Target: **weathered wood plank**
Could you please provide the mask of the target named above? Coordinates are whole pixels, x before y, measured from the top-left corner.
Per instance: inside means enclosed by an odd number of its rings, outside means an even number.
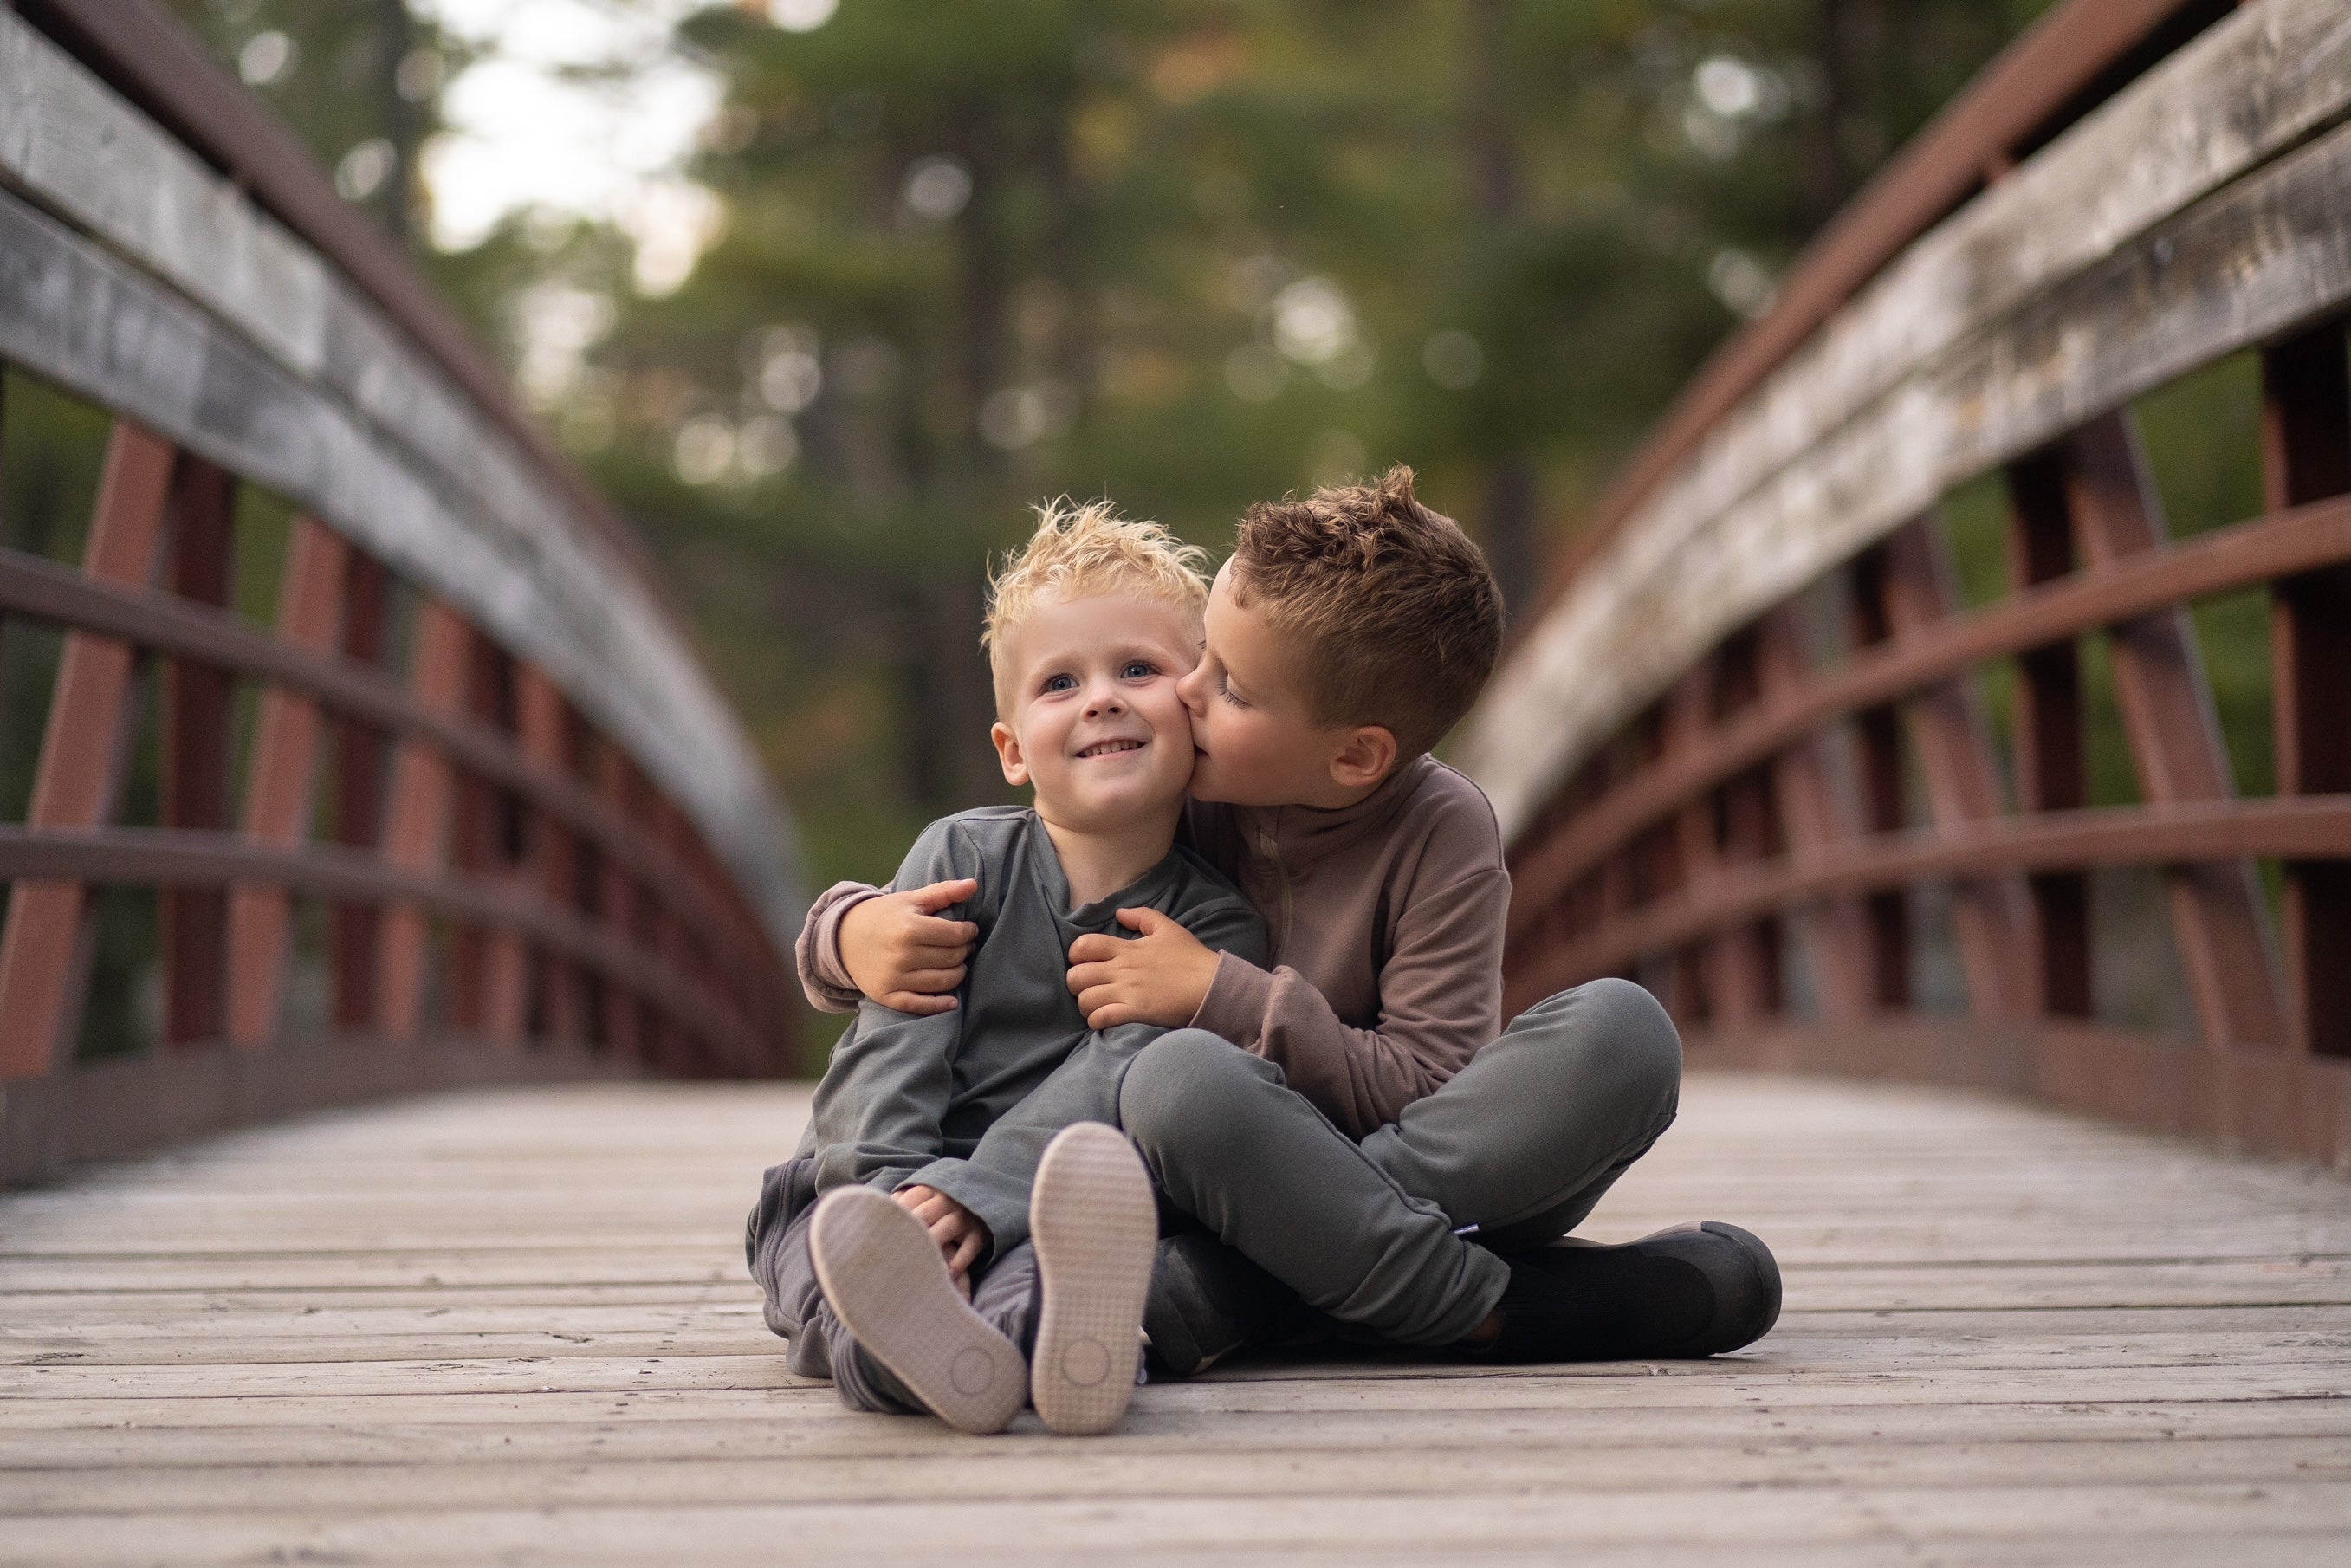
[[[1146,1387],[1113,1437],[1083,1445],[1050,1437],[1029,1416],[997,1441],[843,1410],[826,1386],[787,1375],[741,1269],[737,1224],[756,1169],[798,1136],[806,1090],[639,1086],[474,1093],[267,1128],[0,1201],[0,1277],[41,1288],[0,1291],[0,1496],[12,1552],[47,1562],[131,1563],[169,1540],[175,1562],[338,1553],[360,1562],[730,1560],[918,1563],[940,1541],[957,1563],[1085,1561],[1143,1541],[1170,1563],[1316,1559],[1672,1561],[1735,1545],[1740,1563],[1884,1561],[1889,1541],[1936,1562],[2260,1561],[2335,1552],[2351,1540],[2351,1212],[2343,1181],[2304,1169],[2233,1162],[2020,1106],[1933,1092],[1700,1078],[1688,1085],[1682,1121],[1604,1204],[1593,1234],[1630,1234],[1699,1212],[1745,1219],[1782,1246],[1790,1309],[1774,1335],[1717,1363],[1488,1368],[1391,1354],[1247,1360],[1192,1384]]]
[[[1372,1492],[1437,1501],[1466,1492],[1641,1492],[1689,1474],[1724,1489],[1820,1487],[1836,1470],[1849,1485],[1957,1489],[2034,1486],[2053,1464],[2111,1487],[2266,1481],[2295,1470],[2319,1479],[2351,1472],[2351,1436],[2314,1437],[1896,1445],[1863,1440],[1829,1454],[1786,1437],[1768,1446],[1591,1446],[1564,1475],[1558,1456],[1484,1447],[1428,1452],[1236,1448],[1189,1458],[1182,1488],[1192,1496],[1237,1498]],[[252,1510],[390,1511],[498,1507],[528,1495],[556,1508],[642,1507],[703,1508],[778,1503],[904,1502],[904,1479],[867,1456],[798,1454],[789,1464],[704,1451],[686,1466],[667,1458],[589,1464],[486,1455],[473,1464],[264,1465],[229,1460],[142,1476],[110,1468],[0,1469],[0,1510],[16,1518],[68,1513],[214,1515]],[[925,1455],[924,1492],[935,1499],[1050,1498],[1119,1500],[1166,1486],[1164,1458],[1126,1448],[1072,1456],[1061,1445],[1013,1442]]]
[[[240,195],[234,186],[28,26],[12,16],[0,18],[0,174],[206,306],[290,368],[310,377],[323,365],[327,298],[334,286],[325,264],[297,238]]]
[[[2119,1531],[2203,1536],[2216,1543],[2245,1534],[2249,1504],[2274,1533],[2332,1534],[2351,1516],[2351,1482],[2295,1480],[2249,1488],[2241,1482],[2147,1488],[2116,1485],[1878,1489],[1857,1496],[1829,1488],[1791,1490],[1683,1486],[1635,1492],[1465,1492],[1435,1508],[1425,1498],[1371,1495],[1235,1499],[1163,1493],[1106,1511],[1097,1501],[1020,1498],[930,1503],[911,1499],[881,1510],[852,1504],[747,1505],[702,1514],[689,1536],[677,1511],[640,1508],[463,1510],[415,1514],[102,1517],[68,1515],[17,1521],[16,1546],[44,1561],[110,1561],[167,1531],[176,1563],[247,1562],[298,1543],[304,1554],[344,1561],[653,1561],[678,1552],[823,1563],[891,1541],[920,1561],[968,1562],[981,1550],[1000,1560],[1033,1561],[1037,1547],[1122,1556],[1136,1542],[1199,1552],[1291,1544],[1353,1545],[1437,1552],[1505,1546],[1549,1550],[1643,1542],[1668,1518],[1685,1543],[1746,1550],[1759,1544],[1847,1544],[1926,1537],[2096,1542]]]
[[[1563,1398],[1541,1408],[1388,1410],[1375,1419],[1337,1422],[1316,1411],[1251,1412],[1246,1416],[1139,1406],[1105,1448],[1176,1459],[1210,1447],[1218,1451],[1427,1454],[1510,1446],[1559,1452],[1623,1444],[1636,1422],[1641,1441],[1661,1447],[1813,1443],[1842,1447],[2028,1442],[2057,1438],[2115,1442],[2342,1438],[2346,1431],[2342,1407],[2317,1401],[2216,1401],[2172,1404],[1832,1406],[1808,1406],[1795,1421],[1785,1406],[1588,1408]],[[355,1406],[342,1421],[304,1421],[274,1401],[245,1423],[175,1419],[166,1411],[139,1420],[22,1422],[19,1469],[100,1465],[173,1469],[207,1464],[465,1462],[480,1458],[683,1460],[707,1458],[899,1459],[969,1454],[972,1446],[932,1422],[867,1419],[843,1411],[823,1388],[775,1395],[759,1406],[680,1416],[674,1405],[608,1397],[569,1418],[517,1416],[540,1403],[485,1396],[444,1419],[393,1421],[393,1411]],[[1044,1444],[1074,1459],[1087,1451],[1047,1439],[1037,1425],[1023,1419],[989,1448]]]

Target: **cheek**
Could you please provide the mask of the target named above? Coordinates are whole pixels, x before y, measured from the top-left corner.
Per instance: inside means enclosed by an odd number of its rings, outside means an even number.
[[[1041,752],[1056,750],[1067,742],[1072,721],[1072,716],[1067,704],[1040,705],[1030,715],[1023,728],[1030,748]]]
[[[1227,747],[1238,757],[1255,760],[1263,748],[1263,728],[1253,711],[1225,705],[1221,716],[1220,737]]]

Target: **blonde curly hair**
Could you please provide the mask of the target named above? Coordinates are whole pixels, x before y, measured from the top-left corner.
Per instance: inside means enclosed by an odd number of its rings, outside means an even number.
[[[1038,606],[1115,592],[1130,593],[1167,603],[1197,621],[1207,599],[1207,552],[1182,541],[1156,522],[1122,517],[1107,499],[1077,505],[1063,497],[1036,507],[1037,528],[1027,541],[1005,556],[989,577],[987,614],[980,642],[999,681],[1004,641]]]

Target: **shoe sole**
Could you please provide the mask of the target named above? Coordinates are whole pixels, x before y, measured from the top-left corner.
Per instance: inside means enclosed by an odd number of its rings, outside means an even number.
[[[1018,1348],[971,1309],[959,1293],[926,1227],[896,1202],[868,1186],[838,1187],[822,1199],[812,1220],[810,1239],[812,1260],[827,1301],[863,1350],[894,1375],[928,1409],[959,1430],[977,1436],[1000,1432],[1019,1411],[1027,1390],[1027,1369]]]
[[[1097,1435],[1115,1425],[1132,1399],[1140,1347],[1140,1330],[1156,1249],[1157,1207],[1143,1163],[1123,1136],[1104,1124],[1081,1122],[1057,1134],[1040,1161],[1031,1191],[1031,1232],[1040,1276],[1041,1308],[1030,1368],[1030,1401],[1049,1428],[1062,1435]]]

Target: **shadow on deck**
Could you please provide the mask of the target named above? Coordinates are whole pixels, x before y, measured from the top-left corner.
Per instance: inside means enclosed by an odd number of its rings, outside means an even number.
[[[0,1552],[6,1563],[925,1562],[1267,1561],[1767,1563],[2314,1562],[2351,1548],[2351,1190],[2326,1173],[2229,1159],[2032,1109],[1949,1093],[1789,1079],[1696,1077],[1681,1121],[1586,1228],[1612,1239],[1698,1215],[1739,1219],[1771,1239],[1787,1266],[1787,1314],[1752,1351],[1709,1364],[1625,1364],[1493,1373],[1391,1359],[1244,1364],[1188,1385],[1146,1387],[1111,1438],[1057,1440],[1027,1418],[1004,1438],[961,1439],[932,1422],[847,1415],[826,1389],[787,1377],[740,1262],[739,1223],[758,1170],[796,1136],[806,1092],[793,1087],[596,1086],[458,1093],[251,1131],[0,1200]]]

